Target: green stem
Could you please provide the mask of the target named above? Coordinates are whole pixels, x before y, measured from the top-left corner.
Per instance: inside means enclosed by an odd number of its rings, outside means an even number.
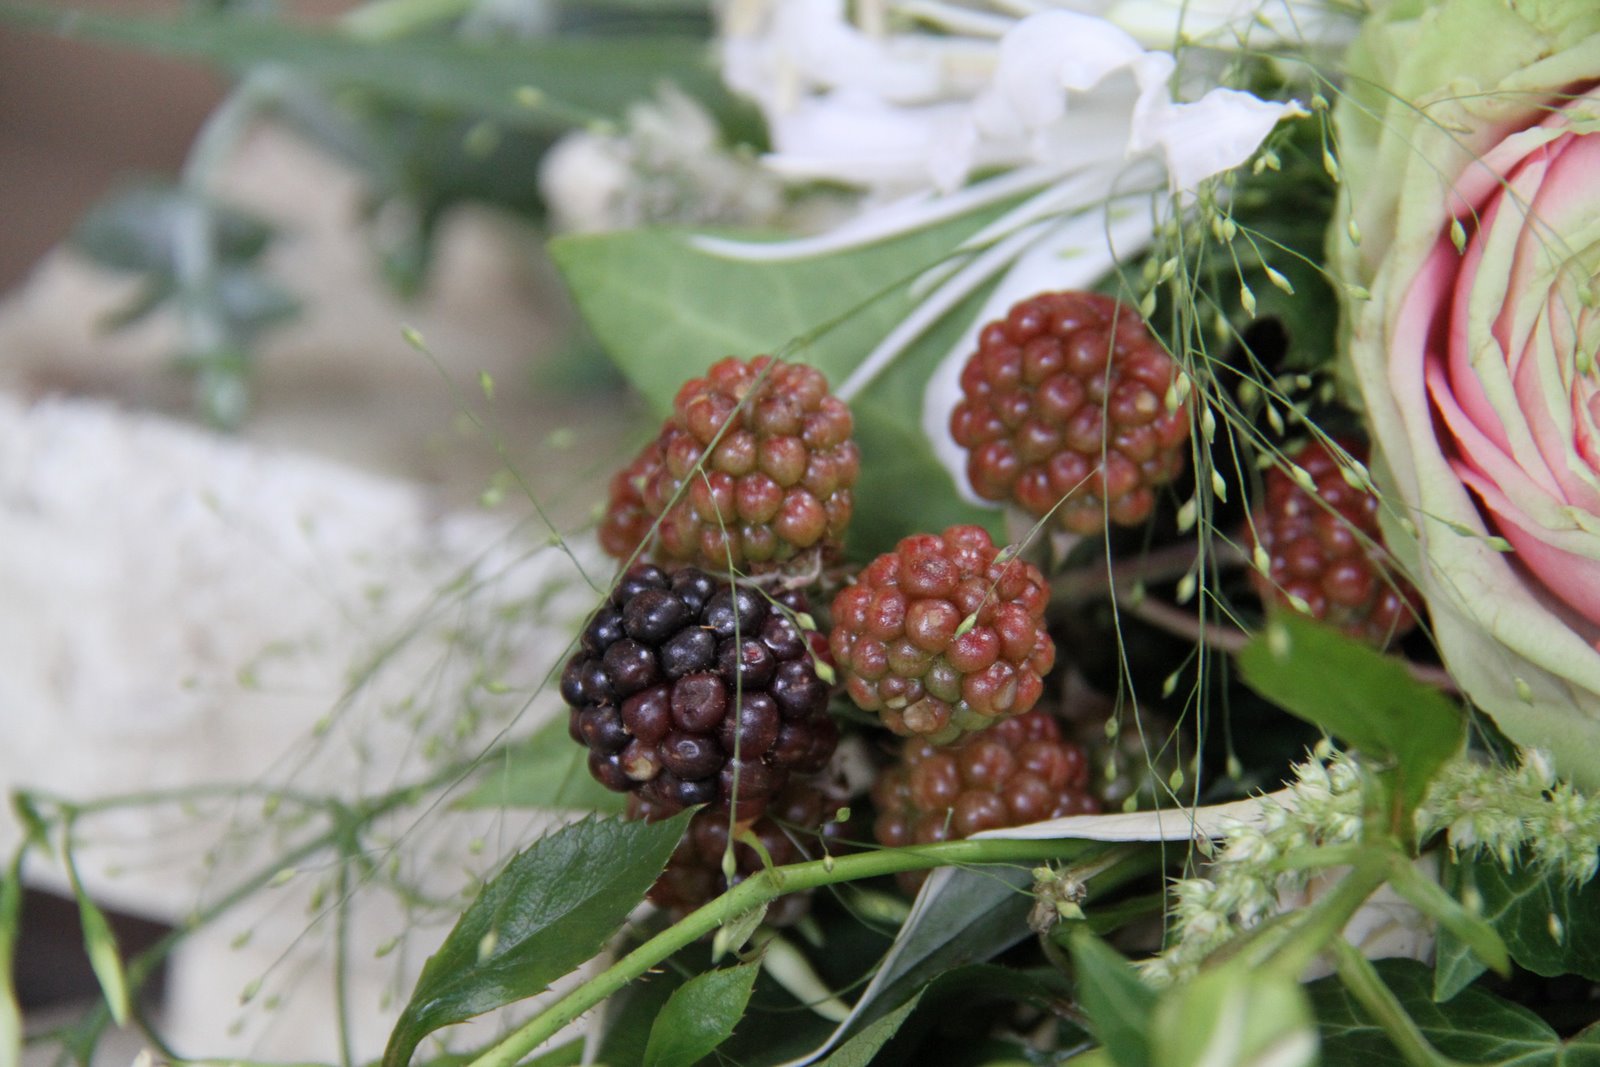
[[[1365,956],[1342,938],[1337,938],[1333,946],[1338,976],[1345,987],[1382,1029],[1411,1067],[1461,1067],[1459,1062],[1446,1057],[1432,1046]]]
[[[9,870],[0,879],[0,1063],[20,1064],[23,1039],[22,1017],[14,985],[13,970],[16,941],[19,927],[22,890],[21,883],[23,863],[29,844],[25,842],[18,849]]]
[[[341,22],[342,28],[351,36],[372,41],[387,41],[403,37],[464,14],[472,8],[472,0],[374,0],[347,14]]]
[[[571,991],[471,1063],[467,1067],[512,1067],[574,1020],[668,957],[729,921],[786,894],[841,882],[949,865],[1014,863],[1073,858],[1098,847],[1100,843],[1074,840],[1022,840],[986,839],[957,841],[856,854],[768,869],[741,883],[651,939],[590,980]]]
[[[1388,877],[1390,850],[1374,846],[1325,896],[1306,912],[1300,921],[1284,928],[1284,938],[1270,941],[1270,958],[1263,962],[1281,974],[1297,981],[1309,964],[1331,944],[1344,944],[1341,933],[1356,912]]]

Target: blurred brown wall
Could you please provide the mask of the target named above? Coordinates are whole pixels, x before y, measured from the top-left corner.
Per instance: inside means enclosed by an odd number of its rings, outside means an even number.
[[[20,282],[33,263],[68,233],[78,216],[121,177],[141,173],[174,174],[181,164],[189,142],[226,87],[224,79],[201,65],[0,27],[0,234],[0,293]],[[38,6],[135,14],[176,14],[184,10],[181,0],[47,0]],[[280,5],[295,19],[321,19],[353,5],[347,0],[303,0]]]

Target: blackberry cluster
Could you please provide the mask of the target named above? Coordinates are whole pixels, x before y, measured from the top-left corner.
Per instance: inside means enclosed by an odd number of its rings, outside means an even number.
[[[942,743],[1032,708],[1042,694],[1042,677],[1054,664],[1055,648],[1042,619],[1049,589],[1037,568],[1023,560],[1001,556],[984,528],[956,525],[941,535],[915,535],[900,541],[895,551],[878,557],[833,601],[830,649],[853,701],[864,710],[878,713],[886,726],[900,735],[921,735]]]
[[[634,792],[650,803],[672,810],[695,804],[710,804],[725,812],[737,797],[737,817],[754,819],[785,784],[790,773],[811,774],[825,766],[837,742],[837,729],[826,711],[830,689],[816,674],[807,637],[791,616],[807,611],[799,593],[784,593],[772,607],[761,592],[686,567],[670,574],[650,565],[639,565],[627,571],[583,632],[580,649],[565,665],[560,691],[570,707],[569,734],[589,748],[589,770],[602,785],[619,792]]]
[[[1098,813],[1101,804],[1089,789],[1090,765],[1083,748],[1064,740],[1056,720],[1043,710],[1033,710],[1006,720],[946,748],[919,737],[906,741],[898,762],[881,774],[871,793],[877,815],[873,834],[883,846],[893,847],[965,838],[977,833],[1070,815]],[[912,890],[921,882],[921,871],[902,879],[902,885]]]
[[[1377,496],[1347,483],[1335,453],[1319,440],[1312,440],[1289,457],[1314,482],[1315,494],[1308,493],[1286,470],[1274,466],[1265,473],[1265,503],[1256,510],[1244,540],[1259,543],[1270,561],[1269,573],[1252,572],[1253,585],[1265,603],[1289,604],[1296,597],[1311,616],[1380,648],[1410,632],[1417,623],[1417,595],[1408,581],[1388,564],[1379,529]],[[1354,459],[1365,461],[1367,448],[1355,441],[1338,441],[1338,445]]]
[[[972,489],[985,500],[1011,500],[1036,517],[1054,513],[1065,530],[1088,535],[1101,529],[1105,521],[1132,526],[1147,519],[1155,504],[1155,490],[1181,472],[1190,420],[1183,405],[1169,411],[1164,399],[1176,376],[1175,364],[1132,307],[1095,292],[1050,292],[1017,303],[1004,318],[987,324],[961,375],[962,397],[951,417],[951,435],[969,452],[967,470]]]
[[[771,569],[808,550],[836,554],[853,509],[852,491],[860,466],[850,409],[830,393],[824,376],[815,369],[762,356],[746,361],[730,357],[714,364],[705,376],[682,385],[661,434],[613,481],[603,528],[605,550],[624,560],[634,553],[657,517],[661,517],[656,555],[661,562],[684,562],[720,571]]]
[[[708,809],[695,814],[685,835],[647,896],[651,902],[670,911],[676,921],[715,898],[727,889],[765,867],[760,854],[747,843],[736,843],[733,852],[737,869],[731,882],[724,877],[723,861],[728,845],[730,825],[728,814]],[[764,816],[739,828],[747,828],[761,844],[776,867],[819,856],[825,843],[840,836],[840,824],[833,819],[845,798],[837,791],[825,787],[815,778],[793,779],[773,800]],[[769,908],[765,922],[780,926],[796,922],[809,908],[809,892],[782,897]],[[629,798],[628,818],[656,821],[672,813],[635,795]]]

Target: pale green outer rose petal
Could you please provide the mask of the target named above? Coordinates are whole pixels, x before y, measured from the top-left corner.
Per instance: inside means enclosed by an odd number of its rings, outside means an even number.
[[[1559,93],[1600,80],[1600,5],[1590,0],[1409,0],[1374,16],[1348,62],[1347,98],[1339,104],[1337,132],[1347,195],[1330,234],[1330,258],[1346,283],[1372,293],[1371,300],[1350,300],[1345,322],[1348,377],[1368,415],[1386,499],[1385,536],[1428,600],[1434,634],[1453,677],[1514,741],[1552,751],[1562,772],[1590,787],[1600,786],[1600,655],[1540,584],[1526,579],[1492,543],[1477,500],[1442,450],[1423,376],[1428,324],[1415,308],[1446,298],[1457,280],[1453,264],[1443,278],[1423,275],[1453,217],[1450,188],[1470,170],[1500,156],[1516,160],[1557,135],[1537,126]],[[1482,253],[1461,322],[1487,407],[1501,422],[1505,448],[1484,451],[1501,504],[1552,546],[1600,560],[1600,518],[1562,503],[1552,484],[1569,486],[1568,500],[1600,494],[1594,472],[1571,447],[1575,429],[1591,416],[1571,403],[1586,396],[1572,357],[1575,328],[1562,311],[1576,285],[1558,273],[1556,260],[1576,258],[1592,270],[1600,242],[1600,216],[1560,218],[1563,254],[1542,261],[1526,240],[1527,220],[1507,210],[1476,237]],[[1543,175],[1528,173],[1516,191],[1536,196]],[[1490,341],[1497,324],[1508,341],[1505,350]],[[1347,236],[1352,222],[1361,234],[1358,245]]]

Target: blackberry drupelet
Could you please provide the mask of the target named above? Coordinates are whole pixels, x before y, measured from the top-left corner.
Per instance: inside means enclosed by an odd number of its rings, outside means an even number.
[[[1182,405],[1169,409],[1165,399],[1177,373],[1174,361],[1150,333],[1137,310],[1103,294],[1051,291],[1017,303],[1006,316],[985,326],[960,378],[964,397],[951,415],[951,435],[968,453],[967,475],[974,491],[986,500],[1010,500],[1037,517],[1052,513],[1067,531],[1091,535],[1106,524],[1135,525],[1147,519],[1155,505],[1155,489],[1171,481],[1182,469],[1189,430],[1188,410]]]
[[[630,568],[586,626],[579,651],[567,661],[561,681],[562,696],[570,707],[569,733],[589,748],[589,770],[600,783],[618,792],[635,792],[655,805],[674,808],[708,803],[724,811],[736,800],[739,818],[754,818],[784,785],[790,773],[810,774],[825,766],[837,741],[837,729],[826,711],[830,689],[815,673],[807,636],[793,619],[807,610],[801,593],[783,593],[774,605],[758,589],[717,579],[692,567],[668,573],[648,564]]]
[[[1378,522],[1379,501],[1374,493],[1347,483],[1338,457],[1321,440],[1312,440],[1288,457],[1314,482],[1315,494],[1306,491],[1287,470],[1275,466],[1264,474],[1265,497],[1244,534],[1246,544],[1259,544],[1270,562],[1268,574],[1252,571],[1252,581],[1263,602],[1288,605],[1297,600],[1311,616],[1380,648],[1410,632],[1418,624],[1414,587],[1389,563]],[[1337,445],[1357,461],[1366,460],[1366,448],[1357,441],[1340,440]]]
[[[860,465],[849,408],[829,392],[825,378],[817,369],[761,356],[748,361],[727,357],[681,387],[659,437],[613,482],[603,529],[605,550],[622,559],[631,555],[658,516],[661,520],[655,553],[660,562],[683,562],[714,570],[770,570],[812,549],[829,558],[837,553],[853,509],[852,491]]]
[[[653,903],[670,911],[676,921],[716,897],[727,889],[765,867],[759,852],[747,843],[734,844],[736,871],[731,882],[723,875],[723,861],[729,838],[730,822],[728,812],[708,809],[695,814],[684,838],[647,896]],[[840,824],[833,819],[844,800],[842,792],[826,787],[820,777],[794,778],[770,803],[764,816],[737,826],[734,831],[748,829],[763,846],[775,867],[820,857],[829,840],[840,836]],[[774,925],[787,925],[799,919],[809,909],[809,892],[784,896],[771,905],[764,921]],[[628,817],[652,821],[669,816],[675,808],[663,808],[636,795],[629,798]]]
[[[984,528],[956,525],[941,535],[917,535],[901,540],[895,551],[878,557],[833,601],[830,649],[852,700],[898,734],[927,736],[941,743],[1030,709],[1042,694],[1042,676],[1053,667],[1055,651],[1042,617],[1049,590],[1037,567],[998,551]]]
[[[1003,721],[988,730],[942,748],[921,737],[906,740],[898,762],[880,775],[871,792],[876,814],[873,834],[882,845],[893,847],[965,838],[982,831],[1010,827],[1070,815],[1098,813],[1101,805],[1089,788],[1090,764],[1082,747],[1064,740],[1055,718],[1038,708]],[[903,887],[914,891],[924,872],[910,872],[900,880]]]

